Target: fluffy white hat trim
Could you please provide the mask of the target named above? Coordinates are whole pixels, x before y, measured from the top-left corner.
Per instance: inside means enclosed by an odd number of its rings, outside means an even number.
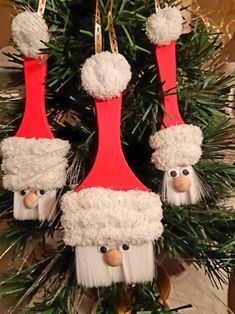
[[[198,126],[184,124],[170,127],[157,132],[152,136],[151,136],[149,141],[150,145],[155,151],[152,155],[152,163],[160,170],[166,171],[178,166],[188,166],[196,164],[199,160],[202,153],[201,146],[203,139],[202,130]]]
[[[94,55],[87,59],[81,69],[81,76],[82,86],[85,91],[90,95],[99,99],[104,100],[119,96],[121,92],[125,90],[131,78],[131,71],[130,66],[124,56],[118,53],[113,53],[106,51]]]
[[[182,33],[182,27],[183,19],[180,11],[175,7],[167,7],[158,10],[157,13],[153,14],[147,19],[146,26],[146,34],[149,39],[151,43],[156,44],[160,46],[164,45],[168,45],[171,41],[175,41],[179,38]]]
[[[75,246],[112,245],[119,245],[123,243],[129,243],[133,245],[139,245],[159,238],[164,230],[161,222],[162,216],[162,205],[158,195],[152,192],[146,192],[137,190],[121,191],[115,191],[110,189],[100,188],[89,188],[77,192],[71,191],[64,194],[61,200],[61,207],[63,211],[62,222],[65,231],[64,240],[67,245]]]
[[[48,28],[44,19],[36,13],[27,11],[19,14],[15,16],[12,22],[11,27],[12,34],[13,40],[21,53],[25,56],[31,58],[37,58],[41,55],[40,49],[46,48],[45,43],[49,42],[49,37]]]
[[[3,186],[7,189],[14,191],[29,189],[37,189],[50,190],[62,187],[66,181],[66,169],[68,164],[66,157],[70,148],[70,142],[59,139],[43,139],[16,137],[10,137],[2,141],[0,145],[1,154],[3,158],[1,168],[5,174],[3,177]]]

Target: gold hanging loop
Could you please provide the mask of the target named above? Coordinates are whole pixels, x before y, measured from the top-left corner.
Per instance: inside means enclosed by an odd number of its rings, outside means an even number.
[[[108,29],[110,45],[111,50],[114,54],[115,51],[117,54],[118,50],[118,45],[117,41],[116,34],[113,22],[113,16],[112,12],[113,2],[114,1],[110,0],[109,4],[108,15]]]
[[[46,5],[46,0],[39,0],[38,9],[37,10],[37,14],[42,17],[44,13]]]
[[[100,53],[102,50],[102,34],[101,23],[101,19],[99,5],[99,0],[96,0],[95,20],[95,53]]]
[[[160,8],[160,0],[155,0],[155,7],[156,13]]]

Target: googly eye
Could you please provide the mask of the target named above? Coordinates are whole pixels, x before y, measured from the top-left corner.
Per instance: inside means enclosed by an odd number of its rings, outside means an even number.
[[[120,246],[119,245],[119,250],[122,251],[128,251],[129,249],[129,245],[125,243],[123,244]]]
[[[103,254],[105,254],[107,251],[107,247],[106,246],[102,246],[99,248],[99,252]]]
[[[189,175],[190,171],[189,173],[189,169],[185,168],[181,170],[181,174],[185,176]]]
[[[178,176],[178,171],[177,171],[174,169],[172,169],[172,171],[171,169],[169,173],[172,178],[173,176],[173,178]]]
[[[20,190],[20,193],[22,196],[26,195],[26,191],[22,190],[21,192]]]
[[[123,244],[122,247],[123,250],[125,251],[129,250],[129,245],[127,244]]]

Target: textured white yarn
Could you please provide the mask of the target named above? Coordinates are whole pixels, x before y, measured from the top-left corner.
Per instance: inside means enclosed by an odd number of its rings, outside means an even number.
[[[88,94],[92,96],[103,100],[108,99],[119,96],[121,92],[125,90],[131,78],[131,71],[130,66],[124,56],[118,53],[113,53],[106,51],[94,55],[87,59],[82,67],[81,71],[81,75],[82,87]]]
[[[5,174],[3,177],[3,186],[7,189],[15,191],[30,189],[37,189],[50,190],[62,187],[66,181],[66,169],[68,164],[66,157],[70,148],[70,142],[59,139],[43,139],[16,137],[12,137],[5,139],[1,142],[0,147],[1,154],[3,158],[1,168]]]
[[[200,128],[196,126],[184,124],[170,127],[157,132],[152,136],[151,136],[149,141],[150,145],[156,151],[152,154],[152,158],[151,160],[157,169],[165,171],[178,166],[187,166],[196,164],[199,160],[202,153],[201,146],[203,138],[202,132]]]
[[[37,58],[41,55],[40,49],[46,48],[44,41],[46,44],[49,40],[49,36],[48,29],[45,20],[36,13],[27,11],[21,13],[14,17],[11,27],[12,35],[14,41],[20,51],[24,56],[32,58]]]
[[[175,41],[179,38],[182,33],[182,27],[183,19],[180,11],[175,7],[167,7],[158,10],[157,13],[153,14],[147,19],[146,26],[146,34],[149,39],[151,43],[156,44],[160,46],[164,45],[168,45],[171,41]]]
[[[65,232],[64,240],[66,244],[73,246],[88,246],[109,244],[116,245],[126,243],[136,245],[145,243],[159,238],[164,230],[161,222],[162,216],[162,211],[161,202],[159,196],[155,193],[136,190],[122,191],[115,191],[110,189],[100,188],[89,188],[77,192],[71,191],[64,194],[61,200],[61,207],[63,211],[62,222]]]

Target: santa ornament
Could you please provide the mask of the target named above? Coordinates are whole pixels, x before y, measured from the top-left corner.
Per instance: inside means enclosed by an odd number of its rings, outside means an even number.
[[[139,282],[152,281],[154,277],[154,262],[153,241],[161,236],[163,229],[161,221],[162,217],[161,201],[158,195],[149,191],[136,177],[128,166],[122,151],[120,136],[120,124],[122,97],[122,92],[126,87],[131,77],[130,67],[124,56],[118,53],[111,53],[106,51],[94,55],[86,61],[81,70],[82,85],[89,95],[95,97],[95,104],[98,128],[98,149],[94,164],[89,174],[78,188],[74,191],[67,192],[62,198],[61,204],[63,211],[62,223],[65,230],[64,240],[66,244],[76,247],[77,280],[79,284],[88,287],[108,286],[117,282],[135,283]]]
[[[15,136],[5,139],[1,143],[1,152],[3,159],[1,167],[5,175],[3,177],[3,187],[14,192],[14,197],[13,214],[15,219],[22,220],[48,220],[54,216],[56,204],[56,189],[60,188],[66,183],[66,173],[67,161],[66,156],[69,150],[70,146],[68,142],[60,139],[55,139],[51,131],[47,120],[44,97],[45,91],[46,67],[47,69],[46,55],[40,55],[40,49],[45,48],[44,42],[49,42],[48,28],[42,17],[37,13],[29,12],[22,12],[13,19],[12,26],[12,32],[13,38],[18,48],[24,54],[24,68],[26,99],[25,109],[20,126]]]
[[[98,147],[95,161],[88,175],[81,184],[74,191],[70,191],[63,195],[61,205],[63,211],[62,222],[64,229],[64,240],[67,245],[75,246],[77,278],[78,284],[88,288],[95,287],[109,286],[113,283],[124,282],[128,284],[140,282],[152,281],[155,274],[153,241],[158,239],[163,231],[161,202],[159,196],[151,191],[141,183],[128,166],[122,150],[120,136],[120,126],[122,99],[122,93],[127,86],[131,78],[130,66],[124,56],[118,53],[116,39],[111,16],[111,10],[112,2],[110,2],[109,27],[110,43],[113,53],[106,51],[102,53],[101,26],[96,24],[96,54],[87,59],[81,70],[82,87],[88,94],[94,97],[98,131]],[[96,22],[100,23],[100,19],[97,0],[96,5]]]
[[[164,82],[162,88],[164,93],[164,116],[161,130],[150,137],[150,146],[155,150],[151,160],[157,169],[164,171],[164,176],[162,188],[162,196],[164,201],[177,206],[181,205],[194,204],[202,199],[204,195],[204,189],[192,166],[196,164],[200,159],[202,153],[201,146],[203,139],[202,132],[200,128],[194,125],[189,125],[185,123],[180,114],[178,106],[176,87],[176,41],[180,36],[182,32],[182,25],[183,21],[181,13],[176,7],[166,7],[162,9],[157,8],[156,13],[151,15],[147,20],[146,27],[146,34],[149,39],[154,45],[155,51],[156,63],[161,81]]]

